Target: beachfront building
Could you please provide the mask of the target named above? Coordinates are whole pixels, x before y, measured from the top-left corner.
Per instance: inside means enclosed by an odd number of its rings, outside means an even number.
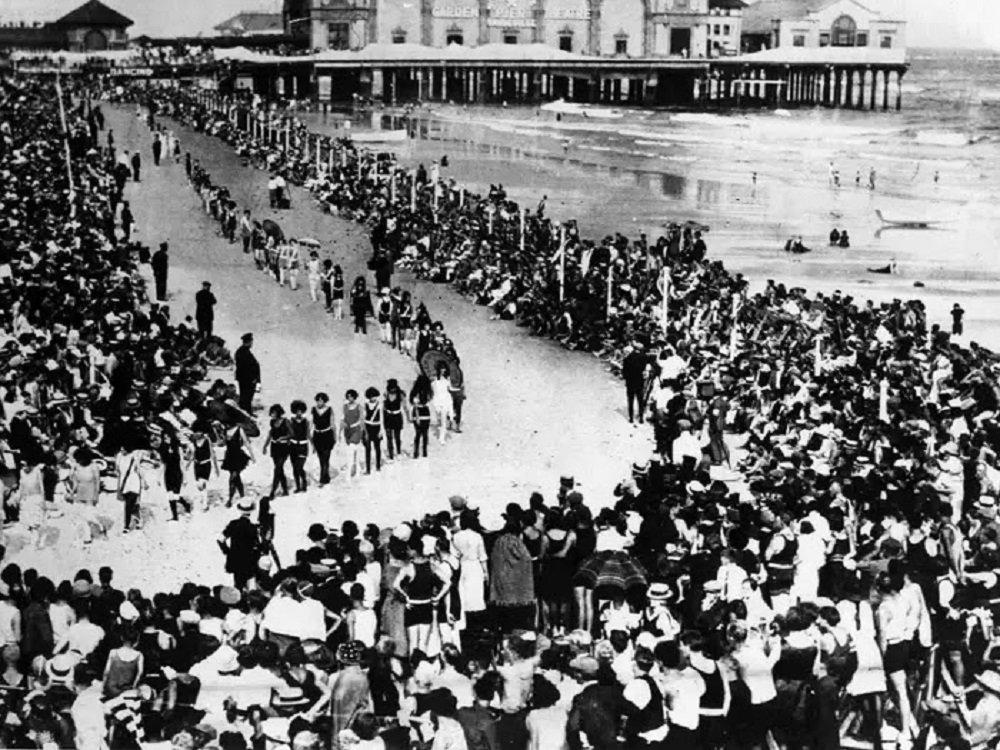
[[[9,16],[0,3],[0,49],[17,50],[64,50],[76,52],[95,52],[109,50],[124,50],[128,44],[127,29],[134,24],[132,20],[97,0],[90,0],[62,16],[51,20],[44,18],[16,19]]]
[[[320,50],[359,50],[374,40],[376,0],[284,0],[282,12],[285,33],[308,48]],[[398,0],[397,5],[418,5],[420,0]]]
[[[708,53],[710,57],[730,56],[739,54],[741,47],[742,21],[743,12],[747,5],[743,0],[709,0],[709,18],[707,30],[708,40]]]
[[[213,27],[219,36],[246,39],[251,43],[256,43],[262,37],[270,37],[284,34],[284,23],[282,14],[278,13],[250,12],[242,12]]]
[[[876,8],[854,0],[761,0],[747,8],[743,15],[743,40],[742,47],[745,52],[791,47],[808,48],[905,49],[905,22],[883,14]]]
[[[542,44],[556,50],[591,56],[614,57],[665,57],[704,59],[738,48],[741,0],[285,0],[283,10],[286,32],[303,40],[308,48],[319,50],[359,50],[371,44],[414,44],[428,47]]]

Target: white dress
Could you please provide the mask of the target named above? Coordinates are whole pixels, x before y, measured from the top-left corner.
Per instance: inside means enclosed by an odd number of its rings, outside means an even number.
[[[483,564],[488,560],[482,536],[477,532],[470,529],[464,529],[455,533],[452,542],[453,549],[460,562],[459,595],[463,613],[484,611],[486,607],[484,591],[485,579]]]
[[[885,692],[887,688],[882,655],[875,638],[874,616],[870,605],[866,602],[859,602],[856,606],[847,600],[837,603],[837,608],[841,615],[845,627],[851,630],[857,661],[857,668],[846,688],[846,692],[852,697]]]

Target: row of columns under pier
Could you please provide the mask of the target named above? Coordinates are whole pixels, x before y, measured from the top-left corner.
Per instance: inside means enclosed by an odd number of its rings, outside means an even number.
[[[721,106],[820,106],[861,109],[902,109],[902,79],[906,69],[901,67],[849,66],[804,67],[783,65],[766,67],[732,66],[721,67],[695,82],[695,101],[704,104],[716,103]]]
[[[613,104],[684,104],[690,102],[690,85],[695,77],[686,71],[678,75],[679,86],[663,85],[664,81],[673,82],[673,73],[654,75],[601,74],[539,71],[507,68],[453,68],[419,67],[414,68],[387,68],[373,72],[371,78],[371,96],[390,104],[412,101],[437,101],[493,103],[537,102],[561,99],[575,102]]]
[[[612,76],[578,75],[506,68],[447,68],[420,67],[416,68],[389,68],[373,72],[371,95],[393,104],[407,101],[500,102],[530,102],[563,99],[576,102],[642,104],[651,92],[648,79],[644,76]]]

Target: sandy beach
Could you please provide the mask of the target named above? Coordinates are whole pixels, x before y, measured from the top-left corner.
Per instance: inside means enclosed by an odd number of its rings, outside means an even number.
[[[631,427],[625,417],[624,387],[592,356],[565,351],[548,340],[535,339],[510,323],[490,321],[487,313],[441,285],[421,283],[400,274],[397,281],[443,321],[461,356],[468,392],[462,435],[450,435],[444,447],[431,438],[428,461],[403,458],[349,484],[339,475],[328,487],[277,500],[276,548],[284,561],[306,543],[305,531],[315,521],[338,525],[346,519],[387,525],[442,509],[453,494],[466,496],[491,526],[507,502],[525,502],[535,489],[551,499],[562,474],[576,475],[589,504],[599,508],[613,501],[611,490],[628,473],[631,463],[652,451],[649,429]],[[320,389],[329,392],[338,411],[346,388],[382,387],[393,376],[407,390],[417,372],[414,362],[379,342],[373,326],[365,340],[354,339],[349,321],[335,321],[310,299],[306,288],[293,292],[256,270],[251,258],[219,236],[186,179],[183,164],[151,165],[148,129],[129,110],[105,108],[122,148],[140,148],[146,163],[140,184],[129,183],[126,193],[138,221],[138,239],[155,248],[160,241],[169,241],[171,257],[169,284],[173,319],[195,314],[193,297],[202,280],[211,280],[217,298],[216,331],[236,348],[241,333],[253,330],[262,372],[264,405],[311,397]],[[57,577],[67,569],[130,562],[118,575],[123,586],[175,586],[189,579],[213,584],[228,580],[213,541],[234,512],[220,507],[171,524],[167,506],[150,508],[154,521],[142,532],[119,536],[121,505],[107,497],[100,510],[117,523],[109,538],[84,547],[64,519],[56,519],[42,532],[42,549],[35,549],[35,538],[9,538],[8,545],[20,564]],[[304,190],[292,188],[292,210],[274,213],[267,207],[266,173],[242,166],[241,160],[219,140],[177,128],[182,147],[203,165],[218,183],[229,186],[236,201],[260,218],[275,218],[289,235],[318,238],[325,254],[343,266],[348,281],[363,273],[371,249],[364,228],[321,212]],[[250,484],[265,492],[270,482],[271,460],[261,457],[257,440],[257,462],[244,474]],[[50,545],[60,538],[60,556],[52,556]],[[412,439],[412,429],[404,430],[404,450]],[[231,372],[211,372],[212,376],[231,378]],[[312,458],[306,468],[318,473]]]

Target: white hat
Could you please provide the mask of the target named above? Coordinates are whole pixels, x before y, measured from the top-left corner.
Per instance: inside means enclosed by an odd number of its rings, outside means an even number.
[[[133,622],[139,618],[139,612],[135,606],[129,601],[123,601],[119,608],[119,615],[122,620],[129,622]]]
[[[1000,673],[992,670],[988,670],[976,676],[975,679],[984,689],[995,693],[1000,694]]]

